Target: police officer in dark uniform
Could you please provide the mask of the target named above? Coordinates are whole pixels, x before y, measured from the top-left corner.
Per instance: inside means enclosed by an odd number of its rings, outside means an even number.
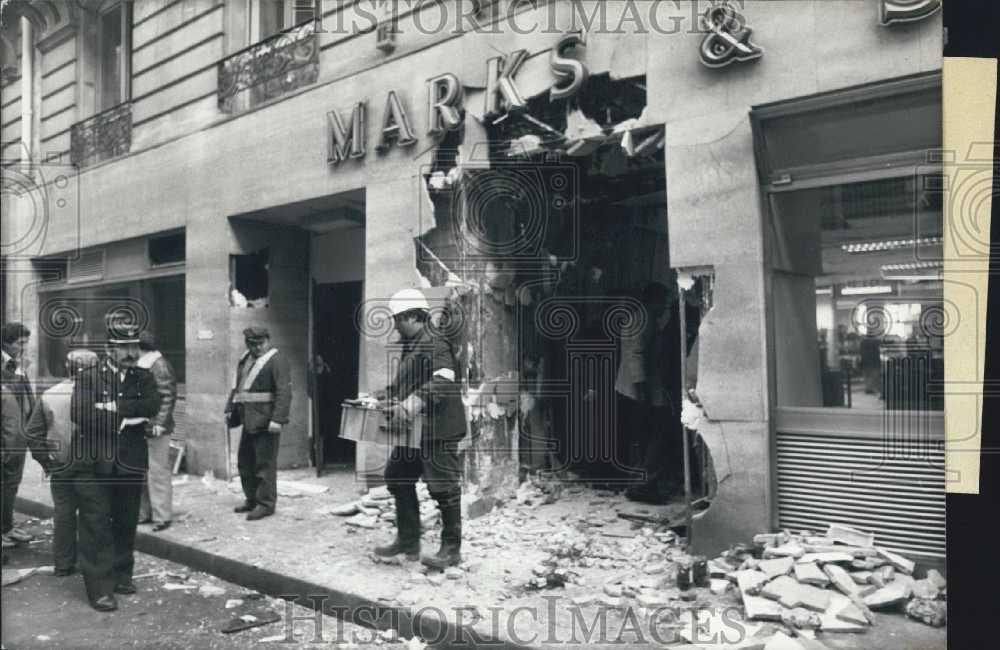
[[[74,464],[79,466],[80,475],[74,482],[87,506],[88,514],[84,515],[81,504],[79,553],[81,569],[92,605],[98,610],[109,611],[117,608],[113,593],[132,594],[136,591],[132,578],[134,563],[134,545],[144,477],[148,461],[146,439],[148,420],[158,412],[159,402],[155,380],[150,372],[135,365],[141,353],[139,346],[139,330],[135,325],[108,320],[109,352],[101,364],[80,374],[75,385],[71,405],[71,418],[78,428],[74,441]],[[94,490],[83,484],[92,477],[99,489]]]
[[[396,292],[388,305],[403,343],[402,354],[395,379],[385,390],[383,406],[394,421],[409,421],[419,414],[425,418],[420,448],[394,447],[385,471],[385,480],[389,491],[395,496],[397,535],[393,544],[375,548],[376,555],[389,556],[403,553],[415,560],[420,550],[421,524],[416,486],[417,479],[423,476],[430,494],[438,503],[442,520],[441,546],[437,554],[420,558],[429,567],[440,569],[456,565],[461,561],[461,484],[462,464],[456,445],[466,434],[466,423],[455,359],[446,341],[432,334],[428,328],[429,306],[422,292],[413,288]]]

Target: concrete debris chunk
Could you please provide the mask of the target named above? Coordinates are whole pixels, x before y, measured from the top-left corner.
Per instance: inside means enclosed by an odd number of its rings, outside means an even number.
[[[378,523],[377,518],[360,513],[351,517],[345,521],[346,525],[359,528],[372,529],[376,528]]]
[[[802,608],[786,609],[782,614],[782,621],[785,625],[799,629],[818,629],[821,624],[820,616],[815,612]]]
[[[947,604],[940,601],[931,600],[920,598],[913,598],[907,604],[905,608],[905,612],[908,617],[934,627],[940,627],[945,625],[947,621]]]
[[[444,572],[445,577],[451,580],[456,580],[462,578],[464,575],[464,571],[457,567],[447,567]]]
[[[915,563],[907,558],[886,549],[880,547],[875,547],[879,555],[886,560],[897,570],[908,575],[912,575],[915,567]]]
[[[224,588],[215,585],[205,584],[198,589],[198,593],[203,597],[211,597],[224,595],[226,592]]]
[[[895,570],[893,566],[889,565],[883,565],[872,572],[871,580],[871,584],[879,588],[884,587],[895,578]]]
[[[818,612],[825,612],[830,602],[830,593],[822,589],[808,585],[801,584],[789,576],[779,576],[763,587],[760,593],[765,597],[777,600],[785,607],[790,608],[802,607]]]
[[[843,621],[860,625],[867,625],[868,621],[863,611],[854,604],[851,603],[836,613],[836,617]]]
[[[771,578],[788,574],[794,564],[795,560],[790,557],[785,557],[768,560],[759,561],[757,568]]]
[[[756,545],[768,547],[773,546],[780,546],[789,542],[789,536],[784,532],[780,532],[776,533],[767,533],[755,535],[752,542]]]
[[[902,580],[895,580],[884,587],[867,596],[863,600],[864,604],[872,609],[879,609],[891,607],[904,602],[909,598],[912,592],[910,584]]]
[[[858,592],[860,588],[850,576],[845,569],[835,564],[828,564],[823,566],[823,571],[830,580],[835,588],[845,595],[850,596],[854,595]]]
[[[872,584],[871,582],[872,576],[875,574],[871,571],[854,571],[849,573],[850,577],[854,580],[856,584],[861,585],[865,585]]]
[[[807,650],[797,639],[794,639],[783,632],[778,632],[772,636],[765,646],[763,650]]]
[[[669,605],[669,600],[663,596],[651,593],[642,593],[635,599],[639,606],[649,609],[655,609],[665,607]]]
[[[854,558],[870,558],[877,557],[878,553],[876,549],[872,547],[847,546],[838,544],[802,544],[807,553],[831,553],[835,552],[846,553],[850,555]]]
[[[939,593],[939,589],[934,583],[927,579],[913,581],[911,588],[913,597],[918,599],[935,600]]]
[[[727,579],[713,578],[710,581],[710,591],[716,595],[723,595],[729,588],[731,583]]]
[[[762,587],[767,583],[769,579],[768,575],[760,571],[754,570],[739,571],[735,574],[738,587],[743,595],[755,595],[759,594]]]
[[[929,569],[926,574],[926,579],[936,586],[940,590],[946,589],[947,584],[945,578],[935,569]]]
[[[800,583],[809,584],[824,588],[830,584],[830,579],[819,567],[816,563],[799,563],[794,566],[795,577]]]
[[[805,551],[803,547],[794,543],[790,543],[779,546],[765,548],[763,554],[764,558],[788,557],[795,558],[800,558],[805,555]]]
[[[778,602],[759,596],[754,596],[744,593],[742,597],[745,615],[747,620],[764,621],[781,621],[782,615],[784,609]]]
[[[822,565],[834,563],[850,563],[854,560],[854,556],[849,553],[841,551],[827,551],[823,552],[810,552],[798,558],[798,563],[814,563]]]
[[[874,546],[875,537],[873,533],[867,533],[846,525],[836,524],[830,524],[827,531],[826,536],[831,542],[840,543],[851,546],[864,547],[870,547]]]

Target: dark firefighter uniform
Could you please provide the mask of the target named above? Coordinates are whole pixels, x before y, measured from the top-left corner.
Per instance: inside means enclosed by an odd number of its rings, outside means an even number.
[[[438,502],[442,519],[441,549],[436,556],[424,557],[424,563],[433,566],[444,566],[457,563],[461,545],[461,484],[462,466],[457,444],[466,434],[466,423],[455,359],[446,341],[431,334],[426,325],[413,339],[404,341],[401,358],[395,379],[386,389],[387,399],[398,399],[409,416],[421,413],[425,419],[420,448],[394,447],[384,474],[387,487],[396,499],[397,529],[397,552],[415,552],[419,547],[421,528],[416,482],[422,476],[432,497]]]

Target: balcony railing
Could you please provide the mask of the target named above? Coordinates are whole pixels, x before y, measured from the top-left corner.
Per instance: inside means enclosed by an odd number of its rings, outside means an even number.
[[[71,160],[74,165],[84,167],[128,153],[131,145],[132,121],[131,102],[125,102],[71,126]]]
[[[318,79],[319,65],[319,50],[314,21],[307,21],[273,36],[220,61],[218,65],[218,103],[220,110],[227,113],[238,112],[301,87],[314,83]]]

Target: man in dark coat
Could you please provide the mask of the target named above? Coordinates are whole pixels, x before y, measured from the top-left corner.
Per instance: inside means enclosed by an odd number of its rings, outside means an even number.
[[[80,529],[80,562],[91,603],[99,610],[116,609],[116,604],[108,589],[109,583],[114,593],[133,594],[136,590],[132,577],[134,565],[134,545],[144,477],[147,467],[146,424],[160,409],[155,380],[149,371],[135,366],[140,354],[138,328],[129,324],[109,323],[109,348],[107,357],[98,367],[82,372],[77,378],[71,404],[71,416],[77,427],[79,451],[74,450],[74,458],[94,469],[83,468],[94,473],[103,485],[103,492],[94,496],[85,490],[85,497],[106,501],[93,507],[100,512],[91,526],[100,530],[101,524],[95,520],[104,517],[104,526],[110,525],[109,531],[96,530],[90,533],[106,544],[106,532],[111,533],[110,559],[105,545],[87,549],[82,522]],[[90,561],[83,559],[84,552],[92,553]]]
[[[30,330],[19,322],[8,322],[2,327],[2,385],[9,398],[5,403],[5,412],[8,404],[18,411],[5,413],[2,437],[2,467],[0,471],[0,508],[2,516],[2,541],[4,549],[34,539],[30,534],[14,526],[14,501],[22,478],[28,441],[24,437],[23,428],[27,423],[35,407],[35,394],[23,366],[25,349],[30,337]]]
[[[247,352],[243,354],[238,364],[236,380],[225,409],[228,426],[232,428],[242,425],[243,429],[238,450],[238,468],[245,497],[244,504],[233,509],[238,513],[247,513],[247,520],[254,521],[272,515],[275,509],[277,496],[277,465],[280,435],[284,425],[288,423],[292,394],[289,362],[270,343],[269,331],[263,327],[251,327],[244,330]]]
[[[442,519],[441,545],[437,554],[420,558],[429,567],[442,569],[461,562],[461,459],[457,449],[458,443],[466,434],[466,423],[455,358],[446,341],[428,330],[429,308],[426,299],[419,290],[407,289],[396,293],[388,304],[403,343],[402,355],[394,381],[379,396],[391,419],[406,422],[418,415],[425,417],[420,448],[394,447],[385,471],[385,480],[389,491],[395,496],[397,535],[394,543],[374,549],[379,556],[392,556],[402,553],[414,560],[419,555],[421,527],[416,481],[423,475],[430,494],[438,503]]]

